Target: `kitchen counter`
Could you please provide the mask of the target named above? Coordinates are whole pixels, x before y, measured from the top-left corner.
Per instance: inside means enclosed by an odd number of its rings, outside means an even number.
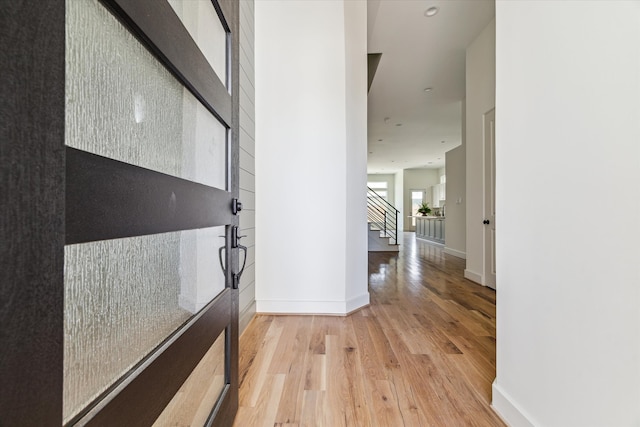
[[[443,244],[445,243],[445,217],[441,216],[412,216],[416,221],[416,237],[422,239],[428,240],[436,243]]]

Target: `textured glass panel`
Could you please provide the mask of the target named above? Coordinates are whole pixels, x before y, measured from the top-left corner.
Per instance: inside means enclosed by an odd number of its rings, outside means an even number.
[[[65,318],[63,415],[67,421],[146,355],[172,332],[203,307],[224,289],[224,277],[217,260],[218,247],[224,245],[224,227],[209,228],[65,246]]]
[[[174,10],[193,39],[221,81],[226,84],[227,79],[226,67],[227,51],[226,32],[214,8],[211,0],[169,0],[169,3]]]
[[[97,0],[80,1],[67,0],[66,34],[66,144],[72,147],[226,190],[226,128],[147,51]]]
[[[225,332],[223,331],[193,371],[153,425],[155,427],[194,426],[203,426],[225,387]]]

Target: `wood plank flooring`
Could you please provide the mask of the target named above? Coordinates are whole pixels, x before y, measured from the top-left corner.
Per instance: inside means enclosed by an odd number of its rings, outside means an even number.
[[[257,315],[240,338],[240,407],[234,425],[238,427],[270,426],[286,427],[447,426],[505,426],[490,408],[491,384],[495,376],[495,292],[463,278],[464,261],[443,253],[442,248],[415,239],[413,233],[406,233],[400,254],[369,253],[369,281],[371,305],[346,317]]]

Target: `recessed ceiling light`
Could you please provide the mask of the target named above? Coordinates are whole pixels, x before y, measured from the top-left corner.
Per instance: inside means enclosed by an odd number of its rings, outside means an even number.
[[[403,125],[401,123],[397,123],[396,126],[398,126],[398,127]]]
[[[431,87],[426,87],[428,88],[424,88],[424,92],[429,92],[433,90],[433,88]]]
[[[434,6],[429,8],[423,14],[427,17],[432,17],[436,15],[438,13],[439,9],[438,7]]]
[[[379,142],[383,141],[383,139],[378,139]]]
[[[445,143],[444,139],[442,142],[441,140],[441,143]]]

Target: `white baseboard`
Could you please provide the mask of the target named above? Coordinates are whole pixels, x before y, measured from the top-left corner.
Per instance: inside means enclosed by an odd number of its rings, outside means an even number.
[[[461,251],[456,250],[445,246],[444,251],[446,253],[457,257],[462,259],[466,259],[466,253]]]
[[[256,311],[259,313],[284,314],[337,315],[344,316],[360,308],[369,304],[369,292],[346,301],[300,301],[268,300],[256,300]]]
[[[464,272],[464,277],[477,283],[483,285],[482,275],[474,272],[467,269],[465,269]]]
[[[345,314],[348,314],[362,307],[366,306],[370,304],[370,296],[368,292],[356,297],[350,299],[346,301],[346,307]]]
[[[492,387],[492,409],[511,427],[533,427],[536,425],[532,420],[513,400],[494,380]]]

